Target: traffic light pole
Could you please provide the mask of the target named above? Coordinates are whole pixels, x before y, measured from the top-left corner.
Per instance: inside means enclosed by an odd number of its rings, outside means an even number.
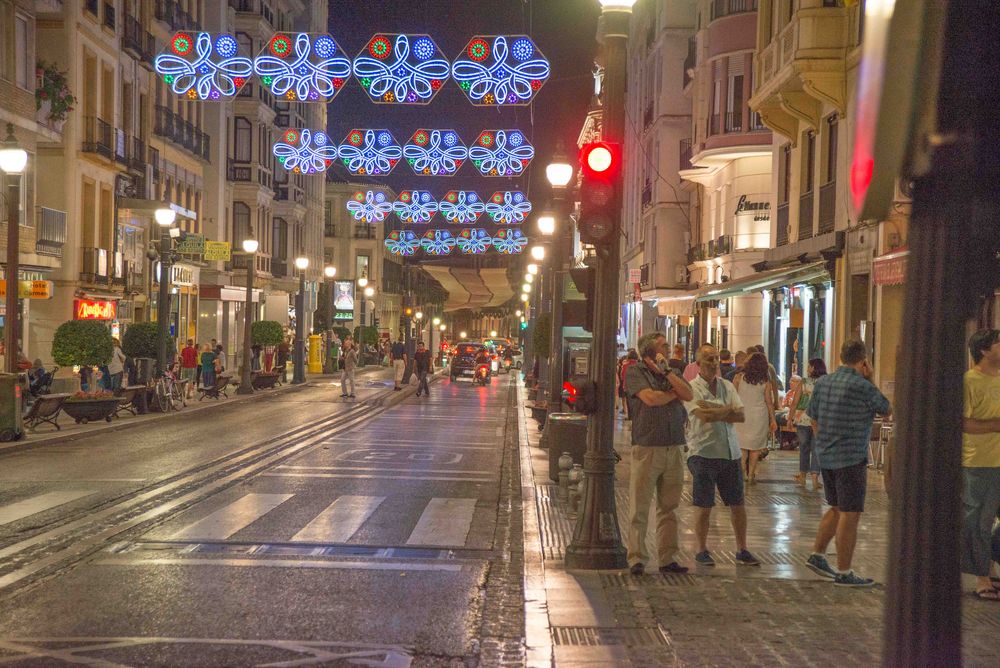
[[[591,354],[591,378],[596,385],[597,412],[590,416],[584,462],[585,484],[579,516],[571,543],[566,550],[566,567],[577,569],[619,569],[628,566],[617,519],[614,484],[615,464],[613,449],[615,399],[616,342],[619,301],[620,247],[621,212],[618,208],[610,240],[599,247],[595,285],[594,326]],[[624,144],[625,117],[626,51],[631,11],[627,9],[605,7],[600,20],[598,38],[604,47],[605,69],[603,100],[603,133],[606,141]],[[616,179],[617,192],[622,191],[620,170]]]

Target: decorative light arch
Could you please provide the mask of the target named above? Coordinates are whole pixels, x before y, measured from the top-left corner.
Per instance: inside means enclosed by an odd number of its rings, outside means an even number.
[[[280,140],[273,145],[272,151],[279,163],[286,169],[295,173],[310,174],[324,172],[330,167],[337,158],[338,150],[336,146],[330,142],[325,132],[305,129],[289,129],[282,133]]]
[[[254,61],[254,71],[261,79],[261,83],[277,97],[295,101],[312,102],[328,102],[333,100],[350,78],[352,69],[351,62],[334,39],[328,34],[317,34],[299,33],[294,35],[279,33],[274,35]]]
[[[390,174],[402,157],[402,148],[389,130],[383,129],[355,129],[350,131],[339,149],[338,155],[349,172],[354,175],[369,175],[378,176]]]
[[[430,191],[413,191],[401,191],[393,205],[393,210],[403,224],[428,224],[438,212],[439,204]]]
[[[532,211],[532,204],[521,191],[501,191],[493,194],[486,206],[486,213],[496,224],[507,225],[521,224]]]
[[[485,254],[492,244],[493,240],[485,230],[480,228],[467,228],[460,231],[456,240],[456,243],[461,253],[470,255],[475,254]]]
[[[403,155],[415,174],[430,176],[452,176],[461,168],[468,156],[468,149],[456,131],[449,129],[440,130],[418,129],[403,148]]]
[[[169,43],[169,50],[154,58],[154,68],[175,94],[183,95],[190,99],[213,100],[236,96],[253,72],[253,63],[249,57],[238,55],[238,42],[232,35],[222,34],[215,36],[206,32],[186,32],[182,31],[174,34]]]
[[[529,36],[477,36],[472,38],[452,65],[452,76],[474,105],[487,106],[527,105],[542,87],[549,77],[551,70],[549,62],[541,53]]]
[[[451,65],[432,38],[427,35],[389,34],[375,34],[354,60],[353,69],[354,74],[373,102],[385,104],[427,104],[434,98],[451,75]]]
[[[383,222],[392,210],[392,205],[383,191],[358,191],[346,203],[347,210],[353,217],[357,221],[371,224],[374,223]]]
[[[449,191],[439,205],[439,211],[449,223],[470,225],[476,223],[485,210],[485,206],[475,191]]]
[[[523,132],[519,130],[486,130],[479,135],[469,150],[469,157],[480,173],[485,176],[509,177],[521,175],[534,157],[535,153],[533,146],[528,142]]]
[[[395,230],[390,232],[384,243],[388,251],[392,254],[402,256],[413,256],[420,247],[421,242],[417,238],[415,233],[410,230]]]
[[[496,235],[493,239],[493,246],[500,254],[520,254],[528,244],[528,239],[519,228],[504,228],[497,231]]]
[[[451,254],[456,244],[456,240],[449,230],[442,229],[433,229],[424,233],[420,243],[425,253],[432,255],[447,255]]]

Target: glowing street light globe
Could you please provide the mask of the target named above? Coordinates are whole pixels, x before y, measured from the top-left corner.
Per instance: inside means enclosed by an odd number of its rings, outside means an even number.
[[[529,301],[529,297],[527,294],[523,293],[522,293],[520,298],[522,302],[527,302]]]
[[[496,330],[492,330],[490,333],[491,338],[492,337],[496,337],[497,336],[497,332]]]
[[[168,227],[172,225],[176,218],[176,213],[165,201],[162,206],[156,209],[154,213],[154,217],[158,225],[162,227]]]
[[[603,9],[608,10],[619,10],[630,11],[637,0],[598,0]]]
[[[435,326],[439,326],[441,323],[441,321],[439,317],[435,317],[434,319],[433,317],[432,324]]]
[[[415,313],[415,317],[418,321],[423,319],[423,314],[420,310]]]
[[[250,254],[256,253],[259,247],[259,243],[254,237],[250,237],[243,240],[242,247],[245,253]]]
[[[542,215],[537,220],[537,225],[540,233],[545,236],[549,236],[554,233],[556,224],[555,217],[550,215]]]
[[[448,327],[444,324],[440,324],[439,328],[441,332],[445,332],[447,328]]]
[[[461,331],[459,335],[461,339],[466,339],[467,337],[467,332],[465,331]]]
[[[533,283],[534,277],[534,275],[530,273],[526,273],[524,277],[524,280],[529,284]]]
[[[519,309],[515,311],[515,316],[517,317],[521,317],[522,315],[522,311]]]
[[[374,296],[375,292],[374,288],[370,286],[369,286],[365,288],[364,293],[365,296],[370,298],[370,297]]]
[[[538,245],[532,247],[530,252],[533,259],[537,261],[542,261],[545,257],[545,247]]]
[[[300,256],[295,259],[295,265],[297,269],[301,271],[305,271],[309,266],[309,259],[304,256]]]
[[[335,266],[326,266],[324,269],[324,275],[328,278],[335,278],[337,270]]]
[[[363,288],[367,286],[368,285],[368,281],[367,277],[363,276],[357,280],[357,283],[359,287]]]
[[[14,175],[22,173],[26,167],[28,156],[26,151],[18,146],[16,138],[13,133],[13,123],[7,123],[7,136],[0,146],[0,172]]]
[[[528,283],[524,283],[522,286],[522,292],[524,293],[528,293],[531,291],[531,287]]]
[[[526,268],[528,272],[529,273],[533,275],[537,274],[539,270],[537,264],[531,263],[532,264],[528,264]]]

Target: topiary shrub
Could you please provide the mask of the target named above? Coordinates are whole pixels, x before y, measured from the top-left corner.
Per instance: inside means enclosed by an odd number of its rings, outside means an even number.
[[[129,325],[122,338],[122,348],[124,353],[131,358],[156,358],[158,354],[159,331],[158,322],[142,322]],[[168,351],[172,349],[173,339],[168,340]]]
[[[261,346],[278,346],[284,339],[284,334],[283,329],[280,323],[276,321],[259,321],[252,323],[251,332],[252,343]]]
[[[343,342],[347,337],[351,336],[351,331],[347,327],[341,326],[333,326],[333,331],[338,337]]]
[[[97,366],[105,364],[111,359],[113,347],[112,337],[107,325],[96,321],[75,320],[66,322],[59,326],[54,335],[51,351],[54,362],[61,366]]]
[[[369,345],[377,344],[379,341],[379,334],[377,328],[370,326],[366,326],[364,329],[364,337],[363,341],[359,335],[359,327],[355,327],[354,334],[354,341]]]
[[[534,354],[542,358],[547,358],[550,351],[550,341],[552,322],[551,313],[546,312],[537,316],[532,334],[532,344]]]

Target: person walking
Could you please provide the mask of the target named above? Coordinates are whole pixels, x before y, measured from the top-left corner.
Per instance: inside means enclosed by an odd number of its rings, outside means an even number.
[[[214,387],[215,383],[215,361],[216,355],[214,347],[210,344],[203,344],[200,360],[202,380],[202,385],[206,390]]]
[[[281,370],[281,383],[287,383],[287,369],[291,348],[286,337],[277,347],[276,356],[276,364]]]
[[[789,409],[789,417],[795,428],[799,452],[799,472],[793,477],[799,486],[805,487],[807,473],[811,476],[814,491],[824,488],[819,479],[820,468],[814,445],[813,421],[806,412],[818,379],[828,374],[823,358],[815,358],[808,361],[806,377],[800,379],[790,392],[787,402]]]
[[[621,404],[621,412],[625,415],[627,420],[632,418],[629,408],[629,398],[626,386],[627,370],[639,362],[639,353],[634,349],[629,349],[628,353],[620,360],[617,377],[618,383],[618,394]]]
[[[340,353],[342,343],[337,333],[333,332],[330,338],[330,344],[328,349],[328,353],[330,362],[330,367],[335,374],[338,369]]]
[[[857,340],[848,340],[843,344],[840,357],[842,365],[833,373],[820,378],[816,383],[806,413],[813,421],[815,436],[814,445],[820,464],[827,503],[830,507],[820,521],[812,553],[806,563],[816,574],[834,579],[836,585],[851,587],[871,587],[875,580],[856,575],[851,567],[860,517],[864,509],[867,481],[868,445],[875,415],[889,416],[891,412],[889,401],[870,380],[873,372],[864,342]],[[828,546],[835,536],[837,547],[837,570],[829,565],[825,555]]]
[[[358,352],[354,345],[353,339],[349,337],[345,339],[342,354],[344,365],[341,378],[342,394],[339,396],[355,398],[355,372],[358,362]],[[350,386],[350,393],[348,393],[348,383]]]
[[[747,360],[749,356],[743,351],[737,351],[734,357],[734,363],[730,369],[722,373],[722,377],[732,383],[737,374],[743,372]]]
[[[214,359],[216,375],[221,375],[227,370],[227,359],[222,345],[218,344],[215,348],[216,355]]]
[[[730,376],[734,376],[738,371],[735,364],[732,353],[727,349],[722,349],[720,352],[720,375],[730,381]]]
[[[192,398],[197,381],[197,368],[199,364],[198,352],[194,345],[194,339],[188,339],[185,346],[181,351],[180,355],[181,359],[181,379],[186,382],[185,389],[188,398]]]
[[[762,344],[758,344],[747,350],[748,358],[755,353],[763,355],[767,363],[768,369],[769,379],[772,384],[772,401],[775,406],[779,405],[780,401],[780,397],[779,390],[783,389],[780,379],[777,374],[776,369],[767,358],[766,354],[766,350]]]
[[[715,504],[716,489],[724,504],[729,507],[737,551],[736,564],[757,566],[760,562],[747,548],[747,517],[744,501],[744,479],[742,475],[740,449],[733,424],[742,423],[745,419],[743,402],[733,384],[718,376],[719,352],[713,345],[706,343],[697,350],[698,375],[691,383],[693,398],[685,403],[689,423],[688,436],[689,457],[688,467],[692,475],[692,503],[696,507],[695,528],[699,550],[695,557],[696,563],[703,566],[714,566],[715,562],[707,546],[711,511]]]
[[[961,568],[963,572],[976,577],[975,596],[981,600],[1000,601],[1000,578],[992,577],[996,572],[991,553],[991,542],[994,523],[1000,514],[1000,329],[982,329],[973,334],[969,341],[969,350],[975,366],[964,374],[963,453],[963,474],[965,481],[963,500],[963,531]]]
[[[401,383],[403,379],[407,361],[408,361],[404,343],[398,340],[391,346],[390,352],[391,362],[393,367],[394,379],[394,391],[398,391],[402,390]]]
[[[744,371],[735,376],[733,383],[744,406],[745,421],[734,425],[735,430],[742,454],[742,469],[745,473],[745,481],[751,484],[756,484],[756,475],[761,451],[766,449],[769,435],[777,430],[774,404],[772,403],[773,389],[768,376],[767,362],[763,355],[756,353],[747,362]]]
[[[427,349],[423,341],[417,343],[417,349],[414,355],[415,370],[418,378],[418,388],[416,394],[419,398],[422,394],[429,396],[428,376],[433,370],[433,362],[431,353]]]
[[[112,355],[107,367],[108,372],[110,376],[110,390],[115,393],[122,387],[122,380],[124,375],[126,358],[121,348],[121,344],[119,338],[113,338],[113,346]]]
[[[659,332],[651,332],[638,339],[641,360],[629,365],[625,372],[625,394],[633,423],[631,433],[631,460],[629,484],[630,508],[627,535],[627,559],[632,575],[643,575],[648,557],[645,547],[650,503],[654,496],[656,500],[657,559],[660,573],[684,573],[689,569],[679,564],[677,558],[679,547],[677,509],[682,496],[686,415],[683,402],[693,399],[692,390],[679,374],[669,366],[666,356],[667,344],[665,336]]]

